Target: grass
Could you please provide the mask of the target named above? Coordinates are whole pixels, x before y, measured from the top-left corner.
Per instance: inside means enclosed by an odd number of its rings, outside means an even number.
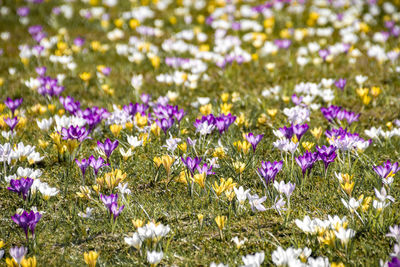
[[[133,219],[152,220],[170,226],[171,231],[159,244],[146,247],[164,251],[163,266],[207,266],[214,261],[236,266],[242,263],[241,256],[261,251],[266,253],[265,266],[272,265],[271,254],[278,247],[312,248],[312,257],[327,256],[330,262],[342,262],[347,266],[378,266],[380,259],[388,260],[394,244],[393,240],[385,236],[390,226],[399,223],[399,203],[395,200],[377,219],[373,219],[374,209],[369,207],[370,223],[364,224],[341,203],[341,199],[346,197],[333,173],[338,172],[353,174],[356,184],[351,196],[356,198],[362,194],[374,197],[374,188],[380,189],[381,182],[371,167],[387,160],[399,161],[400,138],[395,136],[381,144],[374,141],[365,152],[370,161],[359,160],[353,155],[351,165],[341,164],[337,159],[329,168],[328,181],[324,179],[323,166],[318,162],[308,177],[303,181],[299,166],[295,163],[292,173],[290,158],[275,179],[296,182],[296,188],[291,198],[291,208],[287,219],[272,209],[263,212],[253,213],[247,201],[245,210],[237,210],[235,200],[230,206],[225,197],[217,198],[210,187],[221,178],[232,178],[239,185],[261,196],[267,193],[256,173],[261,161],[281,161],[281,153],[271,144],[277,139],[271,131],[288,124],[282,109],[294,106],[283,99],[293,94],[295,85],[304,82],[319,83],[322,78],[346,78],[348,83],[343,93],[336,89],[332,103],[363,115],[350,129],[367,139],[363,131],[373,126],[382,127],[398,118],[400,85],[399,74],[392,70],[399,61],[380,63],[367,57],[361,41],[353,45],[364,53],[351,65],[347,54],[337,55],[331,63],[324,62],[318,65],[309,64],[301,68],[296,63],[298,47],[323,39],[330,44],[341,41],[336,34],[332,40],[328,38],[307,37],[301,42],[295,41],[288,51],[282,50],[275,55],[262,56],[257,48],[244,41],[243,50],[260,54],[259,59],[240,65],[234,64],[222,69],[210,63],[208,69],[209,81],[200,81],[197,88],[192,90],[183,86],[162,84],[155,80],[155,75],[172,72],[164,62],[156,69],[147,58],[137,65],[115,52],[115,43],[128,43],[128,36],[138,34],[128,27],[124,28],[125,38],[114,42],[106,38],[107,29],[102,28],[98,20],[86,20],[78,14],[80,8],[90,6],[79,2],[70,4],[77,14],[70,20],[49,14],[54,6],[60,5],[63,1],[50,1],[37,5],[30,5],[29,25],[41,24],[49,36],[55,36],[62,26],[68,34],[58,36],[71,47],[74,37],[85,36],[87,52],[73,53],[76,69],[71,71],[45,57],[38,60],[32,58],[25,66],[18,55],[17,44],[35,44],[24,25],[20,25],[15,11],[23,2],[3,1],[12,13],[0,17],[0,32],[8,31],[12,35],[8,41],[0,41],[0,46],[4,51],[0,63],[0,76],[5,81],[0,87],[2,97],[25,98],[20,110],[25,110],[26,126],[18,131],[16,141],[36,146],[44,160],[33,165],[19,161],[8,168],[7,175],[13,174],[19,166],[40,169],[43,173],[39,179],[60,190],[59,194],[45,201],[37,193],[27,202],[8,190],[5,181],[0,185],[0,239],[5,242],[6,257],[11,246],[29,246],[28,257],[35,256],[39,266],[84,266],[83,253],[92,250],[99,252],[98,266],[146,266],[145,250],[140,252],[124,243],[124,237],[136,231],[132,223]],[[167,137],[161,132],[160,136],[151,135],[151,140],[146,146],[135,148],[134,155],[125,161],[117,149],[111,157],[112,165],[127,174],[125,182],[133,193],[126,197],[125,206],[113,231],[107,211],[92,189],[92,199],[81,199],[76,194],[82,184],[80,171],[76,164],[70,165],[68,159],[60,160],[48,133],[37,128],[36,119],[49,118],[55,114],[48,110],[41,114],[32,111],[32,106],[54,104],[57,110],[64,108],[55,97],[49,101],[24,85],[24,81],[37,76],[34,68],[38,66],[47,66],[47,75],[65,74],[63,97],[69,95],[80,101],[83,108],[97,106],[113,111],[113,104],[121,106],[138,101],[129,82],[133,74],[143,73],[145,83],[140,91],[152,94],[154,99],[171,91],[180,93],[174,103],[187,112],[179,128],[172,129],[171,134],[185,141],[187,137],[196,138],[193,122],[201,113],[190,105],[199,97],[210,96],[214,114],[220,114],[221,94],[230,93],[231,113],[238,116],[243,112],[249,126],[232,125],[222,137],[216,133],[208,137],[212,148],[217,148],[219,138],[226,148],[227,157],[219,160],[220,167],[207,179],[206,194],[196,185],[194,195],[189,194],[186,186],[174,180],[166,185],[167,176],[163,167],[156,168],[153,157],[169,154],[163,146]],[[295,219],[302,219],[307,215],[313,218],[326,219],[328,215],[347,216],[350,228],[356,231],[347,251],[337,242],[335,247],[320,244],[315,237],[306,235],[294,223]],[[29,211],[33,205],[44,214],[37,226],[35,242],[26,243],[23,231],[10,219],[19,207]],[[165,22],[163,38],[146,38],[149,42],[160,47],[163,41],[178,31],[193,27],[184,24],[181,16],[175,26],[168,22],[177,3],[173,3],[166,11],[157,11],[157,17]],[[86,158],[95,153],[96,140],[117,139],[103,121],[99,126],[82,145],[76,158]],[[368,75],[366,87],[379,86],[383,92],[372,102],[366,106],[356,93],[355,75]],[[297,18],[284,10],[276,13],[275,29],[268,39],[276,39],[286,20],[291,20],[296,28],[307,27],[305,22],[311,7],[308,3],[303,19]],[[249,132],[265,135],[255,153],[238,153],[232,143],[243,139],[242,134]],[[310,129],[321,126],[325,130],[332,127],[317,109],[311,112]],[[103,82],[95,77],[96,65],[104,65],[112,68],[110,76]],[[262,90],[279,84],[282,89],[277,99],[261,97]],[[112,20],[131,7],[128,1],[109,10]],[[222,239],[214,220],[220,214],[228,217]],[[109,45],[110,49],[103,53],[94,51],[88,46],[92,40]],[[268,116],[265,124],[256,123],[261,114],[272,108],[279,110],[274,118]],[[301,140],[321,145],[328,144],[324,136],[317,141],[308,131]],[[125,135],[138,135],[137,131],[124,129],[118,138],[121,146],[128,146]],[[389,193],[397,200],[400,195],[398,177],[395,177]],[[233,161],[250,162],[241,175],[233,170]],[[92,219],[85,219],[77,216],[89,206],[94,208]],[[378,18],[378,22],[364,40],[371,40],[374,31],[382,30],[383,18]],[[89,84],[85,85],[78,75],[86,70],[93,74]],[[243,247],[237,249],[231,239],[236,236],[247,239]],[[170,54],[161,49],[158,55],[162,60],[168,56],[193,57],[188,54]],[[391,38],[384,46],[389,50],[399,46],[398,39]],[[108,95],[99,87],[106,82],[114,89],[114,94]],[[214,30],[203,24],[197,24],[211,39]],[[178,163],[171,176],[176,177],[185,166]],[[39,149],[38,140],[49,141],[49,146]],[[275,63],[275,69],[269,72],[264,65],[271,62]],[[273,205],[273,199],[268,198],[264,205],[269,208]],[[191,11],[195,14],[209,15],[206,10]],[[232,93],[239,94],[239,101],[232,102]],[[179,163],[183,152],[177,149],[176,155]],[[197,215],[204,214],[203,224],[199,223]],[[10,75],[8,68],[16,68],[16,75]],[[93,186],[93,180],[86,176],[88,186]],[[304,148],[300,146],[296,156],[304,153]],[[102,194],[117,193],[104,188]],[[318,98],[316,103],[328,106]],[[151,20],[147,20],[145,25],[153,25]],[[201,150],[197,155],[203,155],[207,150]],[[194,156],[194,152],[189,150],[187,155]],[[182,134],[181,129],[187,129],[188,133]],[[210,151],[205,157],[212,158]],[[6,262],[1,258],[0,266]],[[8,141],[2,137],[2,144]]]

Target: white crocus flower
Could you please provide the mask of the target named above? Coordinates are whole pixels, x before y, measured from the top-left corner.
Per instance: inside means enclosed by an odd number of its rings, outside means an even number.
[[[156,265],[161,262],[162,259],[164,255],[162,251],[159,252],[155,251],[147,251],[147,261],[152,265]]]
[[[142,242],[138,233],[136,232],[130,237],[125,237],[124,240],[128,245],[133,247],[137,249],[138,250],[140,249]]]
[[[342,243],[342,244],[347,245],[351,238],[354,237],[355,233],[355,231],[351,229],[344,229],[342,226],[339,230],[334,232],[336,236]]]
[[[237,198],[241,206],[242,205],[243,205],[247,198],[247,195],[250,191],[250,189],[244,190],[244,189],[241,185],[238,190],[235,186],[234,189],[234,191]]]
[[[263,262],[265,258],[265,256],[264,252],[259,252],[254,254],[250,254],[242,257],[242,258],[244,265],[241,266],[248,267],[260,267]]]

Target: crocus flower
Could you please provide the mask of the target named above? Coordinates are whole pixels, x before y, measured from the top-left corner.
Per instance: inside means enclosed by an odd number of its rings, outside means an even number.
[[[338,114],[341,109],[341,107],[336,106],[332,105],[327,108],[325,107],[321,107],[321,109],[320,109],[322,113],[327,120],[331,122],[336,118]]]
[[[42,77],[43,76],[46,74],[47,68],[44,66],[39,66],[41,67],[36,67],[35,70],[38,75]]]
[[[84,178],[86,170],[89,165],[90,161],[86,159],[82,159],[80,162],[78,159],[75,159],[75,161],[79,168],[81,169],[82,175]]]
[[[124,209],[124,205],[123,205],[120,207],[119,208],[117,202],[112,202],[109,211],[110,209],[110,214],[114,215],[113,216],[114,222],[116,219],[122,211]]]
[[[284,138],[291,139],[292,137],[294,132],[293,131],[293,126],[288,127],[284,126],[283,128],[279,128],[279,131],[286,137]]]
[[[266,211],[266,209],[263,205],[262,203],[266,200],[266,196],[265,196],[261,198],[256,194],[254,195],[248,194],[247,197],[251,206],[252,211]]]
[[[167,133],[167,132],[172,126],[175,120],[172,118],[164,118],[160,119],[156,119],[158,120],[156,122],[158,126],[162,129],[165,134]]]
[[[151,95],[143,93],[142,93],[140,97],[141,101],[146,104],[149,103],[150,99],[151,99]]]
[[[80,110],[80,102],[75,100],[73,97],[69,96],[66,97],[60,96],[59,99],[61,103],[64,107],[64,109],[70,113],[70,114],[75,115],[78,110]]]
[[[296,185],[293,183],[289,182],[285,184],[285,182],[283,181],[280,182],[274,181],[274,184],[273,184],[276,190],[281,194],[285,194],[288,199],[289,201],[291,196],[294,190]]]
[[[112,215],[114,220],[114,222],[124,208],[124,206],[118,207],[117,200],[118,202],[118,194],[112,194],[108,196],[106,195],[100,194],[100,198],[109,211],[110,215]]]
[[[351,125],[353,122],[358,121],[359,118],[361,114],[357,114],[353,112],[347,111],[346,111],[345,115],[345,119],[346,119],[349,125]]]
[[[109,165],[104,163],[105,161],[104,159],[100,157],[97,159],[92,155],[88,158],[89,164],[94,170],[95,176],[97,176],[100,169],[105,166],[107,166]]]
[[[306,133],[309,128],[308,124],[298,124],[293,126],[293,130],[294,134],[296,134],[297,139],[300,140],[302,136]]]
[[[19,121],[18,117],[16,116],[12,118],[3,118],[4,122],[7,124],[11,131],[15,130],[14,129],[17,125]]]
[[[108,137],[104,142],[104,143],[99,142],[101,141],[97,141],[97,144],[99,148],[103,151],[107,158],[108,160],[114,150],[116,149],[119,144],[119,142],[120,141],[116,140],[112,142]]]
[[[303,98],[301,95],[300,97],[295,94],[293,94],[291,98],[293,103],[296,105],[298,105],[302,102]]]
[[[288,49],[290,46],[292,42],[290,39],[276,39],[273,43],[281,49]]]
[[[24,17],[28,16],[30,11],[29,7],[25,6],[23,6],[17,9],[17,13],[20,17]]]
[[[324,61],[326,61],[326,58],[330,55],[330,51],[326,49],[322,49],[318,51],[319,55],[323,60]]]
[[[387,162],[382,165],[378,166],[374,166],[373,169],[379,176],[383,179],[384,183],[388,183],[389,184],[393,181],[393,177],[400,169],[399,163],[398,162],[392,163],[388,160]]]
[[[272,163],[265,161],[267,162],[262,161],[261,164],[261,168],[258,168],[258,172],[265,181],[266,185],[270,184],[269,183],[274,181],[277,174],[282,168],[283,164],[283,161],[276,162],[276,161]]]
[[[306,173],[307,169],[311,169],[317,158],[317,153],[305,152],[304,155],[297,157],[296,160],[297,164],[301,167],[303,175],[303,179],[305,175],[305,171]]]
[[[192,158],[188,156],[185,160],[182,156],[181,158],[182,162],[186,165],[192,175],[193,175],[194,171],[198,166],[200,163],[202,159],[203,158],[197,158],[199,157]]]
[[[176,111],[175,110],[174,116],[177,120],[179,124],[180,122],[186,114],[187,113],[183,110],[185,109],[181,109]]]
[[[212,170],[213,166],[211,164],[208,168],[208,166],[205,162],[201,167],[200,163],[196,168],[199,173],[206,173],[206,175],[210,175],[215,174]]]
[[[12,99],[8,97],[4,102],[4,103],[11,111],[13,115],[15,111],[21,104],[22,104],[23,100],[22,98],[13,100],[14,99]]]
[[[280,216],[282,211],[286,211],[286,207],[285,209],[284,206],[286,203],[286,201],[284,200],[282,196],[276,196],[275,201],[272,207],[274,209],[279,213]]]
[[[32,210],[28,213],[27,211],[23,211],[22,214],[15,214],[15,215],[11,217],[13,221],[21,227],[24,231],[27,239],[28,239],[28,230],[30,230],[33,238],[34,236],[34,231],[37,223],[38,223],[42,216],[39,212],[35,212]]]
[[[18,193],[19,195],[23,197],[23,198],[25,201],[29,193],[29,191],[34,181],[34,180],[28,177],[27,178],[13,179],[10,180],[10,187],[6,188],[10,191]]]
[[[223,114],[216,118],[215,121],[216,121],[215,124],[218,129],[219,133],[221,134],[227,130],[230,126],[236,120],[236,116],[232,116],[230,113],[226,115],[224,114]]]
[[[251,144],[254,152],[255,152],[257,146],[259,142],[260,142],[264,135],[258,135],[256,136],[252,133],[250,133],[246,135],[246,137],[247,141]]]
[[[343,78],[341,78],[335,81],[335,86],[340,89],[343,90],[344,90],[345,85],[346,87],[347,80]]]
[[[9,252],[11,257],[14,259],[18,266],[20,266],[21,263],[27,253],[27,248],[22,246],[20,247],[16,247],[18,246],[10,248]]]
[[[392,257],[391,261],[389,262],[388,263],[388,267],[400,267],[400,262],[399,258],[395,257]]]
[[[100,194],[100,198],[105,206],[110,210],[111,209],[111,205],[113,202],[117,202],[118,200],[118,194],[112,194],[108,196],[106,195]]]
[[[75,139],[79,141],[79,142],[83,142],[84,140],[88,139],[89,132],[83,125],[82,127],[76,126],[70,126],[68,129],[63,127],[61,131],[61,133],[64,141],[65,140],[71,140]]]
[[[323,161],[325,168],[326,171],[329,165],[329,164],[335,161],[337,155],[336,154],[336,148],[332,145],[328,147],[324,146],[320,147],[316,146],[316,148],[318,152],[318,159]]]
[[[78,46],[79,47],[83,46],[85,42],[85,39],[81,37],[78,37],[74,39],[74,45]]]

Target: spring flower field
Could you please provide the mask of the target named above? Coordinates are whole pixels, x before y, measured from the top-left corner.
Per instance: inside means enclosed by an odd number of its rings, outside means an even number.
[[[252,266],[400,266],[400,0],[391,0],[106,0],[0,0],[0,266],[26,267],[45,266]]]

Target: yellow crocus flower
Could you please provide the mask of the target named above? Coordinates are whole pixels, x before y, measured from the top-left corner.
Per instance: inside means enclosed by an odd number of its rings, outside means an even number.
[[[227,220],[227,217],[225,216],[220,216],[220,215],[216,217],[215,220],[216,223],[219,229],[222,230],[224,229],[226,220]]]
[[[355,182],[354,184],[354,182],[348,183],[350,182],[345,182],[347,183],[341,184],[342,189],[349,195],[351,195],[351,194],[353,190]]]
[[[139,228],[143,226],[144,225],[144,221],[140,219],[132,219],[132,222],[135,228]]]
[[[203,173],[195,174],[193,177],[193,181],[197,183],[201,188],[204,188],[205,186],[206,174],[204,171]]]
[[[110,125],[110,130],[114,136],[114,137],[118,138],[118,137],[120,133],[123,128],[122,125],[112,124],[114,125]]]
[[[162,164],[164,167],[166,171],[168,176],[169,176],[171,171],[171,167],[173,163],[175,160],[174,158],[168,155],[163,155],[161,158]]]
[[[233,105],[232,104],[224,103],[223,104],[222,103],[220,107],[221,109],[221,113],[225,114],[226,115],[231,112],[231,109]]]
[[[99,255],[96,251],[90,251],[87,253],[86,251],[84,254],[84,260],[86,264],[90,267],[95,267],[96,265],[97,260]]]
[[[200,107],[200,113],[204,115],[208,115],[211,114],[212,110],[212,106],[209,102],[209,104],[204,105]]]
[[[36,267],[37,264],[36,257],[35,256],[28,258],[24,258],[21,262],[21,266],[24,267]]]

